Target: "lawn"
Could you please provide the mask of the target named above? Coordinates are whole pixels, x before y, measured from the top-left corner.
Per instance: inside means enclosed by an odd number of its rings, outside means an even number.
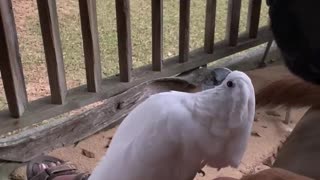
[[[14,0],[15,17],[17,21],[18,33],[21,54],[24,70],[26,77],[27,89],[29,100],[33,100],[50,94],[49,93],[48,80],[46,76],[45,58],[42,45],[42,41],[38,15],[36,9],[36,4],[35,0]],[[57,0],[60,29],[67,82],[69,89],[85,83],[85,74],[82,44],[78,0]],[[115,0],[97,0],[98,25],[103,75],[105,77],[118,73],[118,58],[116,29]],[[132,39],[133,51],[133,62],[134,68],[151,63],[151,0],[130,0],[131,6]],[[164,58],[178,55],[179,8],[179,0],[164,0]],[[191,18],[190,49],[198,48],[203,46],[205,11],[205,0],[191,0]],[[216,41],[223,40],[225,35],[225,30],[227,10],[227,0],[218,0],[217,9],[216,32]],[[248,5],[248,0],[242,2],[242,12],[240,28],[241,32],[245,31]],[[260,26],[266,25],[267,21],[267,9],[264,1]],[[2,88],[0,86],[0,108],[6,107],[5,99]]]

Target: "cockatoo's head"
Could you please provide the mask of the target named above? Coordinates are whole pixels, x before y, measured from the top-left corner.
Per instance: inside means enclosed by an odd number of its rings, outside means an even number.
[[[254,88],[252,84],[251,80],[245,73],[238,71],[233,71],[225,74],[226,76],[221,84],[215,87],[204,91],[205,96],[210,100],[206,100],[207,104],[203,106],[201,111],[211,115],[212,120],[210,130],[213,133],[223,129],[242,127],[242,125],[251,124],[254,118],[255,108],[255,97]],[[220,72],[216,72],[217,74]],[[218,70],[221,71],[221,69]]]
[[[213,88],[216,86],[220,85],[225,79],[232,71],[230,69],[226,68],[214,68],[216,69],[211,70],[209,78],[202,84],[202,90],[205,90]]]
[[[255,110],[255,94],[253,85],[250,78],[244,73],[239,71],[233,71],[226,77],[225,81],[221,84],[221,88],[224,89],[222,94],[227,100],[225,103],[228,107],[227,111],[229,115],[229,127],[234,128],[242,125],[247,121],[252,122],[254,118]]]

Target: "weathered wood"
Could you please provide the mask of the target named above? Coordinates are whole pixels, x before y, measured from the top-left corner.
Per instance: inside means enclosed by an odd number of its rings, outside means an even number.
[[[204,47],[204,49],[206,53],[213,53],[214,49],[214,45],[215,29],[216,10],[216,0],[207,0],[206,7],[206,13],[205,28]]]
[[[190,34],[189,36],[190,30],[190,0],[180,0],[180,13],[179,32],[179,62],[182,63],[188,61],[189,57],[189,44]]]
[[[16,145],[16,141],[7,142],[4,145],[0,139],[0,159],[3,159],[12,161],[25,162],[40,154],[61,146],[68,144],[72,144],[86,137],[103,129],[108,126],[113,126],[121,122],[122,119],[135,107],[151,95],[172,90],[188,92],[200,91],[201,85],[212,79],[212,74],[210,69],[199,69],[180,77],[159,79],[151,81],[147,81],[132,88],[127,91],[108,99],[84,112],[77,116],[67,116],[70,118],[58,123],[52,124],[49,131],[41,129],[37,129],[23,133],[23,135],[28,141],[18,145],[19,147],[25,146],[21,150],[17,151],[17,148],[12,149],[12,147]],[[50,146],[47,142],[50,142]]]
[[[51,95],[51,102],[54,104],[63,104],[65,101],[67,90],[65,77],[65,73],[63,59],[59,29],[57,12],[56,5],[56,0],[37,0],[40,22],[42,34],[44,48],[46,59],[50,87]]]
[[[162,67],[163,53],[163,0],[151,0],[152,6],[152,69],[155,71],[161,71]]]
[[[207,80],[213,78],[207,75],[212,75],[210,69],[203,68],[187,73],[182,73],[181,76],[168,78],[155,79],[151,81],[144,81],[140,84],[122,93],[107,99],[95,105],[77,111],[78,113],[73,116],[69,115],[62,119],[51,121],[40,126],[33,126],[37,128],[30,129],[13,136],[0,139],[0,159],[9,159],[17,161],[26,161],[42,153],[44,153],[58,147],[70,145],[91,135],[103,129],[108,129],[114,127],[114,125],[119,124],[129,111],[140,103],[146,98],[155,93],[171,90],[194,92],[200,89],[201,85]],[[236,66],[238,70],[241,70],[247,66],[241,66],[242,62],[238,62]]]
[[[100,105],[96,106],[88,111],[84,112],[79,116],[73,116],[65,121],[56,124],[51,127],[49,131],[40,130],[30,131],[23,135],[28,141],[17,145],[22,148],[18,151],[14,141],[4,144],[0,142],[0,159],[21,162],[26,162],[37,156],[54,148],[61,147],[67,144],[71,144],[83,139],[88,136],[99,131],[108,126],[113,126],[121,122],[122,119],[137,105],[151,95],[157,93],[172,90],[182,91],[183,90],[193,90],[194,86],[190,86],[186,81],[180,80],[171,80],[166,79],[165,81],[151,81],[145,82],[125,92],[106,100]],[[50,141],[50,144],[46,143]]]
[[[100,58],[99,39],[97,23],[96,0],[79,0],[81,23],[83,42],[86,70],[87,86],[88,92],[98,92],[101,87],[101,80],[102,76],[101,71],[101,62]]]
[[[27,99],[25,83],[24,78],[19,50],[16,28],[14,17],[12,9],[12,5],[11,0],[7,0],[5,1],[0,1],[0,67],[3,83],[8,104],[11,116],[16,118],[21,116],[24,112],[27,104]]]
[[[248,18],[247,21],[247,29],[249,33],[249,37],[252,38],[256,38],[257,36],[258,31],[259,27],[260,16],[262,0],[249,0]]]
[[[116,4],[117,29],[118,45],[119,60],[120,70],[120,81],[123,82],[129,82],[131,77],[132,59],[132,51],[131,36],[131,32],[130,11],[130,0],[115,0]]]
[[[230,46],[236,46],[238,42],[239,25],[240,21],[240,20],[241,0],[229,0],[228,5],[228,14],[227,21],[226,34],[226,38],[228,41]]]
[[[62,106],[56,106],[47,104],[48,98],[44,98],[30,103],[29,107],[22,118],[18,121],[15,119],[8,117],[8,113],[5,111],[0,112],[0,135],[2,135],[15,130],[23,128],[42,121],[59,115],[92,103],[109,98],[127,90],[132,87],[146,81],[164,77],[172,76],[198,67],[241,51],[263,43],[272,38],[272,35],[268,27],[260,31],[258,39],[248,39],[247,33],[240,36],[238,47],[228,47],[226,41],[218,42],[215,47],[215,54],[208,54],[203,52],[203,48],[196,49],[190,53],[190,60],[184,64],[176,63],[180,57],[177,56],[164,61],[164,69],[160,72],[156,72],[150,71],[151,66],[150,65],[139,68],[135,71],[135,78],[132,82],[126,83],[122,83],[118,82],[118,77],[114,76],[107,79],[103,80],[101,91],[94,94],[90,93],[86,93],[86,86],[82,86],[69,91],[66,104]]]

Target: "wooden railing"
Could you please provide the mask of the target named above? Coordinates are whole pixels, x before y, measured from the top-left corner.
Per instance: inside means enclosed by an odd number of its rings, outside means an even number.
[[[27,96],[20,56],[16,29],[11,0],[0,0],[0,68],[9,110],[0,112],[0,134],[24,127],[32,124],[107,98],[123,92],[136,85],[145,81],[173,75],[205,65],[213,61],[264,43],[272,37],[267,27],[259,28],[259,20],[262,0],[249,0],[248,20],[246,33],[239,35],[241,0],[229,0],[229,6],[225,40],[217,43],[214,42],[215,32],[215,20],[217,5],[217,0],[207,0],[204,39],[204,47],[189,52],[190,26],[190,0],[180,0],[179,55],[163,62],[163,0],[152,0],[152,64],[132,70],[131,24],[130,19],[130,0],[116,0],[116,9],[118,42],[119,64],[120,72],[119,76],[113,76],[102,80],[99,43],[97,23],[96,0],[79,0],[86,73],[87,84],[67,91],[63,57],[58,24],[56,0],[37,0],[42,35],[48,74],[51,96],[31,102],[27,102]]]

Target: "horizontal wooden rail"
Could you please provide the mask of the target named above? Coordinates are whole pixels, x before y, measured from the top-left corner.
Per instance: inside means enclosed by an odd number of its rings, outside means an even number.
[[[27,99],[25,83],[24,78],[20,56],[15,22],[14,21],[14,16],[12,10],[12,5],[11,0],[2,0],[0,3],[0,69],[1,73],[6,96],[11,116],[16,118],[21,117],[25,110],[27,103]]]
[[[44,48],[46,59],[49,81],[50,85],[51,97],[51,102],[54,104],[61,104],[65,103],[65,100],[67,92],[64,65],[62,51],[60,36],[59,29],[58,19],[56,5],[56,0],[37,0],[38,9],[43,40]]]

